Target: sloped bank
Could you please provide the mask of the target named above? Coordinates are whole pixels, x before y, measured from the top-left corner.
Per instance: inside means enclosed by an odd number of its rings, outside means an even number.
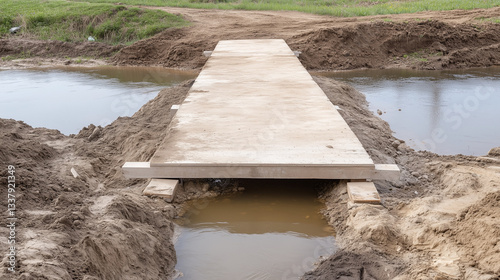
[[[229,34],[223,29],[216,34],[209,33],[201,36],[196,32],[198,26],[181,29],[168,30],[152,38],[141,41],[124,48],[112,58],[112,62],[122,65],[159,65],[163,66],[194,69],[201,68],[207,60],[201,55],[204,50],[212,50],[219,40],[238,39],[275,38],[271,35],[285,39],[292,49],[302,52],[299,58],[304,66],[309,70],[344,70],[364,68],[405,68],[437,70],[500,65],[500,24],[479,22],[454,24],[438,20],[414,19],[383,21],[379,19],[359,18],[355,20],[345,19],[346,23],[340,26],[336,23],[323,23],[321,27],[315,27],[312,21],[309,32],[282,33],[278,31],[256,35],[245,31]]]
[[[120,65],[162,66],[171,68],[200,69],[205,63],[207,58],[202,55],[203,51],[212,50],[219,40],[239,39],[284,38],[292,49],[302,52],[299,58],[307,70],[344,70],[364,68],[407,68],[437,70],[500,65],[500,24],[486,21],[474,20],[463,23],[452,22],[453,16],[446,15],[450,18],[436,19],[433,13],[413,15],[396,15],[385,18],[381,16],[339,19],[326,17],[320,20],[311,15],[311,19],[294,22],[282,19],[284,13],[274,12],[275,23],[263,23],[256,28],[252,23],[235,31],[233,25],[240,26],[239,18],[227,17],[227,25],[219,25],[211,28],[202,26],[204,22],[198,22],[192,27],[167,29],[153,37],[139,41],[129,46],[112,46],[101,43],[71,43],[51,41],[39,41],[13,37],[0,39],[0,67],[24,67],[32,65],[61,64],[75,64],[88,61],[92,62],[90,58],[105,60],[109,63]],[[499,9],[490,9],[476,15],[497,18],[500,14]]]

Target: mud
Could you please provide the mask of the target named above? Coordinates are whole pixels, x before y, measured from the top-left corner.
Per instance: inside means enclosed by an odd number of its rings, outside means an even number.
[[[76,135],[66,136],[55,130],[31,127],[19,121],[0,119],[0,181],[6,182],[8,164],[16,167],[18,233],[16,241],[18,246],[17,279],[171,279],[176,261],[172,240],[172,219],[182,211],[182,202],[195,197],[212,196],[236,190],[237,180],[220,185],[210,181],[185,182],[174,205],[157,198],[147,198],[140,195],[146,180],[123,178],[119,167],[126,161],[145,161],[149,159],[164,136],[169,121],[168,108],[182,101],[192,82],[162,91],[131,117],[119,118],[107,127],[87,126]],[[327,204],[323,213],[335,229],[340,250],[305,275],[303,279],[497,279],[500,274],[500,225],[499,221],[500,169],[500,147],[483,157],[463,156],[440,156],[427,152],[417,152],[393,137],[389,125],[370,112],[363,95],[347,85],[318,77],[317,81],[334,104],[342,108],[341,113],[376,163],[397,163],[402,170],[401,180],[393,182],[375,182],[383,200],[382,206],[348,204],[344,181],[332,181],[320,194]],[[117,64],[154,65],[183,68],[199,68],[205,63],[200,51],[212,49],[218,39],[259,38],[284,37],[294,50],[302,51],[301,60],[310,69],[347,69],[363,67],[381,68],[385,67],[446,68],[498,65],[499,25],[477,21],[478,17],[498,17],[500,9],[440,12],[347,19],[279,12],[212,11],[167,8],[194,22],[194,26],[184,29],[166,31],[153,38],[124,48],[116,55],[104,54]],[[2,38],[0,42],[0,56],[20,54],[23,38]],[[9,279],[8,258],[3,256],[0,278]],[[8,228],[2,227],[0,232],[2,248],[7,248]],[[406,52],[422,51],[427,61],[404,56]],[[55,50],[35,54],[43,59],[63,53]],[[1,62],[1,67],[14,67],[23,61],[10,60]],[[70,53],[81,45],[62,44]],[[37,42],[23,50],[36,49],[37,43],[47,47],[47,42]],[[0,188],[0,197],[7,197],[7,188]],[[72,56],[83,55],[76,51]]]

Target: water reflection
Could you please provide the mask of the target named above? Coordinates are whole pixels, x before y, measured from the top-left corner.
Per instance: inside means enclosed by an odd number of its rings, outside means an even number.
[[[131,67],[104,66],[98,67],[75,67],[55,67],[50,69],[53,70],[58,69],[65,72],[76,73],[84,73],[100,79],[112,79],[121,83],[140,85],[141,83],[147,86],[152,84],[157,85],[169,86],[175,83],[196,77],[197,73],[193,71],[184,71],[172,69],[167,69],[160,67],[143,67],[139,66]]]
[[[441,71],[387,70],[369,70],[327,73],[315,73],[349,83],[365,94],[370,104],[370,109],[375,112],[378,108],[385,113],[381,117],[389,123],[396,136],[406,141],[413,147],[419,150],[429,150],[442,154],[452,154],[485,155],[491,147],[500,146],[500,128],[494,125],[500,118],[500,112],[497,108],[500,103],[500,67],[493,68],[460,70],[452,71]]]

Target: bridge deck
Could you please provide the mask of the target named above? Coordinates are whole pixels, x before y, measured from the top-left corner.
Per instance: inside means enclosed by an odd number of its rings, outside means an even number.
[[[283,40],[237,40],[233,41],[220,41],[199,75],[169,126],[167,135],[149,163],[135,164],[129,163],[124,166],[124,173],[130,177],[167,178],[320,178],[343,179],[368,179],[374,177],[378,171],[360,142],[331,102],[309,74]]]

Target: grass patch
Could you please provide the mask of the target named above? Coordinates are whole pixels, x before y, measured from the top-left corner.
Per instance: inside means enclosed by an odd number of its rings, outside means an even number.
[[[478,8],[488,8],[500,6],[500,0],[413,0],[409,1],[379,0],[120,0],[121,3],[132,5],[170,6],[196,8],[215,9],[232,9],[255,10],[289,10],[328,15],[348,17],[351,16],[361,16],[387,14],[391,14],[412,13],[424,11],[438,11],[458,9],[462,9],[466,10]],[[118,0],[70,0],[98,3],[116,3]]]
[[[38,39],[47,40],[47,39],[65,41],[86,41],[90,35],[100,41],[113,44],[123,43],[128,44],[151,36],[168,28],[186,26],[187,22],[180,17],[161,11],[147,10],[103,3],[85,3],[56,0],[0,0],[0,36],[8,33],[10,28],[14,26],[22,26],[21,33],[31,35]]]
[[[487,18],[481,17],[479,18],[477,18],[475,19],[483,22],[485,22],[500,23],[500,17]]]
[[[22,51],[21,53],[14,55],[9,55],[2,57],[1,56],[2,61],[10,61],[18,59],[26,59],[32,57],[32,55],[30,51],[26,52]]]
[[[435,56],[443,56],[443,53],[441,52],[432,53],[427,50],[421,50],[411,53],[402,55],[404,59],[408,59],[410,60],[424,62],[428,62],[428,57]]]

